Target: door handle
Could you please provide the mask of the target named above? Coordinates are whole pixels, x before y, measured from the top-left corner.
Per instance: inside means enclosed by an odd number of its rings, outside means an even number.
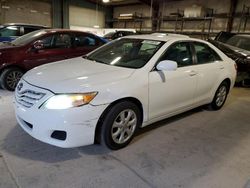
[[[192,70],[192,71],[189,72],[190,77],[191,76],[193,76],[197,75],[197,72]]]

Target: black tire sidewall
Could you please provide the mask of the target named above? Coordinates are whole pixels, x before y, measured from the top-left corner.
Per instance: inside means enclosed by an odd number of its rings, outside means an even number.
[[[105,144],[105,146],[113,150],[121,149],[129,144],[133,138],[136,132],[142,121],[141,118],[141,114],[139,108],[133,103],[128,101],[125,101],[118,103],[111,107],[108,112],[104,118],[102,125],[101,138],[101,143],[104,144]],[[113,141],[111,134],[111,130],[113,123],[121,111],[126,110],[126,109],[130,109],[134,111],[137,117],[137,124],[134,133],[129,140],[122,144],[118,144]]]
[[[9,74],[13,71],[18,71],[23,74],[23,73],[20,69],[16,68],[8,68],[10,69],[6,69],[1,73],[0,78],[0,85],[3,89],[11,91],[13,91],[16,89],[14,88],[9,87],[9,86],[6,82],[6,78],[8,75]]]

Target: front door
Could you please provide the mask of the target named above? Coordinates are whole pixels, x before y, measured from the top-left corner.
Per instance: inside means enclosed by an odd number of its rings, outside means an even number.
[[[72,39],[70,34],[56,34],[45,37],[41,39],[40,39],[44,45],[43,49],[37,50],[35,49],[31,46],[29,50],[27,50],[25,60],[24,58],[24,63],[27,69],[30,69],[37,66],[48,63],[62,60],[70,58],[70,56],[72,52],[71,43]]]
[[[194,95],[196,90],[197,80],[197,73],[193,69],[195,65],[193,63],[193,57],[191,49],[189,42],[179,42],[170,46],[162,56],[159,61],[165,60],[169,60],[176,61],[178,65],[177,70],[173,71],[157,71],[157,70],[149,72],[149,118],[151,119],[156,118],[170,114],[184,109],[192,106],[194,99]]]

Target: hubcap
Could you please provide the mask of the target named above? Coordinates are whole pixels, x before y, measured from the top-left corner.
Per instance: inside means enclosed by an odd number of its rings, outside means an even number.
[[[119,113],[114,122],[111,129],[111,133],[113,141],[118,144],[122,144],[129,140],[132,136],[134,133],[136,126],[137,122],[137,118],[135,113],[134,111],[130,109],[127,109]]]
[[[12,71],[7,75],[6,79],[6,83],[8,86],[9,87],[12,89],[16,89],[15,88],[18,82],[21,78],[23,74],[21,73],[23,72],[17,71]]]
[[[224,102],[226,98],[227,90],[226,86],[221,86],[219,89],[219,90],[216,97],[216,104],[217,106],[221,106]]]

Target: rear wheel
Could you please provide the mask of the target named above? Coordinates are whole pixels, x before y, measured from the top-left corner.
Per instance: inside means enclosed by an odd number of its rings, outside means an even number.
[[[210,107],[214,110],[219,110],[224,104],[226,100],[228,94],[229,88],[229,84],[225,81],[223,81],[218,88],[213,99],[212,103],[210,103]]]
[[[23,75],[23,73],[20,69],[16,68],[7,68],[9,69],[5,69],[2,73],[0,77],[0,84],[2,88],[10,91],[14,91],[17,84]]]
[[[101,139],[102,144],[104,144],[109,148],[115,150],[120,149],[128,145],[133,138],[136,131],[139,126],[140,126],[141,122],[141,117],[139,108],[133,103],[128,101],[124,101],[114,105],[109,111],[104,118],[102,126]]]

